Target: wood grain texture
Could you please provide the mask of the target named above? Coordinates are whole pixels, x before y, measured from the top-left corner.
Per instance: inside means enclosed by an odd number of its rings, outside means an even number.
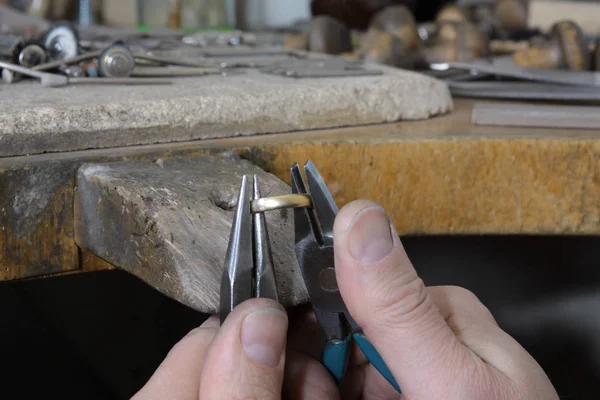
[[[430,234],[549,234],[600,235],[600,210],[597,201],[600,189],[600,130],[522,128],[498,126],[476,126],[471,123],[473,101],[457,100],[455,111],[450,115],[424,121],[278,134],[220,140],[212,140],[5,158],[0,159],[0,281],[62,270],[85,270],[81,258],[77,256],[73,236],[73,201],[76,170],[84,163],[109,163],[127,160],[153,160],[216,154],[229,149],[288,182],[289,165],[311,158],[325,177],[340,207],[354,199],[367,198],[380,202],[389,211],[401,235]],[[30,192],[33,186],[47,194],[35,201],[21,202],[21,194]],[[61,185],[51,186],[49,176],[60,176]],[[43,207],[43,214],[39,210],[44,201],[56,205]],[[27,220],[28,230],[21,229]],[[45,182],[41,187],[33,182]]]
[[[77,248],[73,239],[72,214],[75,171],[67,167],[69,163],[51,161],[43,164],[30,165],[26,168],[0,168],[0,281],[72,270],[77,269]]]
[[[87,164],[82,166],[78,173],[76,228],[76,241],[80,246],[138,277],[164,294],[198,311],[214,313],[218,308],[220,282],[239,188],[243,174],[259,175],[263,197],[290,193],[290,189],[283,181],[240,158],[233,152],[226,157],[192,157],[168,159],[157,163],[140,161],[106,164]],[[292,210],[279,210],[265,214],[271,241],[280,301],[287,306],[296,305],[308,300],[294,251]]]

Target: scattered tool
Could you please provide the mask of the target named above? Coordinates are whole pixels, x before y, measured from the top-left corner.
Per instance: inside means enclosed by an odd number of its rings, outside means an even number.
[[[442,71],[454,68],[472,72],[474,74],[492,75],[523,80],[544,82],[567,85],[580,86],[591,86],[600,87],[600,73],[587,71],[573,71],[555,70],[540,68],[522,68],[505,64],[499,65],[495,65],[491,63],[478,62],[466,63],[452,63],[439,63],[431,64],[430,68],[435,70]]]
[[[309,160],[304,167],[306,178],[305,182],[298,164],[294,164],[291,169],[291,184],[293,193],[302,194],[310,194],[312,201],[312,208],[294,208],[295,244],[296,255],[316,317],[326,336],[326,342],[322,362],[340,384],[345,374],[351,347],[352,337],[370,362],[396,390],[400,389],[392,374],[380,355],[350,315],[339,292],[335,272],[333,242],[333,225],[338,209],[325,182],[313,163]]]
[[[273,63],[267,67],[262,68],[261,71],[265,73],[287,77],[300,78],[312,78],[335,77],[353,76],[374,75],[380,75],[384,73],[380,70],[372,69],[367,69],[363,67],[362,63],[349,61],[337,58],[326,58],[322,59],[318,59],[296,60],[278,63]]]
[[[600,87],[571,86],[538,82],[527,82],[515,81],[511,82],[503,81],[486,81],[464,82],[452,80],[445,80],[448,86],[452,95],[456,97],[478,98],[532,100],[559,101],[600,101]]]
[[[71,84],[111,84],[130,85],[153,84],[170,84],[173,83],[169,80],[155,78],[101,78],[79,77],[71,78],[64,75],[32,70],[18,65],[2,62],[0,62],[0,67],[27,76],[39,79],[43,87],[62,87]]]
[[[66,86],[69,82],[69,78],[63,75],[47,73],[47,72],[36,71],[22,66],[10,63],[2,62],[0,60],[0,68],[7,70],[27,76],[39,79],[43,86],[52,87]]]
[[[517,103],[495,103],[480,102],[475,104],[472,114],[472,121],[474,125],[489,125],[504,126],[550,128],[591,129],[600,129],[600,115],[598,107],[580,106],[550,105],[537,105]]]
[[[130,50],[121,42],[117,42],[104,50],[100,55],[98,61],[98,72],[101,77],[123,78],[131,75],[136,65],[134,56]]]
[[[215,68],[185,67],[135,67],[130,75],[130,76],[135,77],[175,77],[198,76],[202,76],[212,74],[220,74],[224,73],[221,69]]]
[[[44,40],[44,45],[48,54],[48,58],[51,60],[61,60],[74,57],[79,54],[79,38],[76,30],[69,25],[65,24],[57,24],[46,33]]]
[[[41,71],[45,71],[54,69],[58,68],[62,65],[69,65],[74,64],[92,59],[98,57],[102,54],[101,50],[97,51],[94,51],[86,53],[73,57],[54,61],[38,65],[32,68],[34,70]]]
[[[341,22],[336,19],[326,15],[322,15],[313,17],[311,22],[311,26],[308,38],[308,49],[314,52],[337,55],[342,53],[351,52],[353,47],[350,30]]]
[[[47,58],[45,50],[39,45],[35,43],[32,43],[27,45],[20,51],[18,60],[19,64],[25,67],[30,68],[34,67],[45,62]]]
[[[264,213],[251,214],[249,189],[247,176],[243,176],[233,221],[229,243],[226,254],[225,265],[221,282],[219,316],[222,324],[234,308],[247,299],[256,297],[267,298],[277,301],[278,299],[271,249]],[[261,198],[258,178],[254,174],[253,185],[253,199]]]
[[[566,69],[576,71],[589,70],[590,66],[589,57],[587,48],[582,30],[575,22],[567,20],[556,22],[551,29],[552,39],[538,46],[533,46],[527,49],[516,52],[513,56],[515,63],[522,67],[530,67],[560,69]]]

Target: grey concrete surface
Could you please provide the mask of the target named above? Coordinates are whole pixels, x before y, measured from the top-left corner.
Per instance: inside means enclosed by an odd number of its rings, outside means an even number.
[[[255,70],[229,76],[218,75],[175,79],[171,85],[126,86],[106,85],[74,85],[63,88],[44,88],[35,80],[14,84],[0,84],[0,157],[149,144],[272,133],[409,120],[424,119],[451,111],[452,100],[447,86],[442,82],[418,73],[377,66],[369,66],[386,70],[382,76],[306,79],[295,79],[267,75]]]

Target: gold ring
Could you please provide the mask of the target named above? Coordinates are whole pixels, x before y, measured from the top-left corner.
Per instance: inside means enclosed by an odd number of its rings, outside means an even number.
[[[273,197],[261,198],[251,201],[251,212],[256,213],[269,211],[286,208],[311,207],[312,205],[312,201],[310,196],[306,194],[288,194],[290,195],[275,196]]]

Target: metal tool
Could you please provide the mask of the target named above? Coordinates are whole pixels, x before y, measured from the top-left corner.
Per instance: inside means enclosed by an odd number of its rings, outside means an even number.
[[[430,65],[431,69],[441,71],[451,69],[462,69],[477,74],[485,74],[531,81],[545,82],[558,84],[578,86],[600,86],[600,73],[587,71],[577,71],[555,70],[539,68],[528,68],[510,67],[507,65],[496,66],[498,65],[479,63],[480,62],[464,63],[450,62],[452,63],[435,63]]]
[[[274,63],[260,69],[261,72],[280,76],[298,78],[316,78],[333,77],[356,76],[365,76],[382,75],[383,71],[376,69],[366,69],[361,62],[355,62],[337,58],[325,58],[323,59],[316,59],[296,60]]]
[[[573,106],[557,105],[537,105],[518,103],[497,103],[479,102],[474,105],[472,116],[472,121],[474,125],[550,128],[591,129],[600,129],[600,107]]]
[[[10,84],[14,83],[19,82],[22,78],[21,74],[18,73],[5,68],[6,69],[2,69],[2,79],[4,83]]]
[[[64,24],[66,25],[58,25],[51,28],[45,36],[44,41],[44,45],[48,53],[50,60],[61,60],[74,57],[79,54],[79,40],[77,32],[71,26]]]
[[[142,53],[134,53],[134,57],[141,60],[150,61],[162,65],[173,65],[190,67],[209,68],[213,68],[217,65],[213,62],[200,62],[192,60],[181,59],[177,59],[165,57],[161,57],[153,55]]]
[[[121,42],[117,42],[104,50],[100,55],[98,61],[98,72],[101,77],[119,77],[121,78],[130,76],[136,65],[133,53]]]
[[[45,62],[47,57],[44,49],[38,44],[33,43],[27,45],[20,51],[18,60],[20,65],[25,67],[30,68],[34,67]]]
[[[66,86],[69,82],[69,78],[62,75],[54,74],[32,70],[18,65],[4,62],[0,62],[0,67],[23,75],[39,79],[43,86],[52,87]]]
[[[396,390],[400,391],[398,384],[380,355],[364,334],[361,327],[351,317],[343,301],[337,285],[334,262],[333,237],[333,224],[339,210],[322,177],[310,159],[304,167],[309,190],[297,163],[291,167],[291,180],[292,192],[298,194],[310,194],[312,201],[312,208],[294,208],[295,242],[296,255],[316,317],[326,336],[326,342],[322,358],[322,362],[339,383],[343,380],[349,357],[352,337],[372,364]]]
[[[541,82],[525,82],[489,81],[467,82],[451,81],[445,80],[448,86],[452,95],[458,97],[501,99],[537,100],[560,101],[600,101],[600,87],[571,86],[545,83]]]
[[[221,284],[219,316],[222,324],[233,309],[239,304],[250,298],[257,297],[268,298],[278,301],[271,249],[264,213],[251,214],[248,181],[248,176],[243,176],[234,216]],[[260,191],[258,179],[254,174],[253,185],[253,200],[260,199]]]
[[[190,67],[135,67],[130,75],[133,77],[175,77],[198,76],[213,74],[218,74],[222,73],[222,69],[212,68]]]
[[[77,77],[73,78],[63,75],[32,70],[18,65],[2,62],[0,62],[0,68],[6,69],[28,76],[39,79],[43,87],[62,87],[71,84],[106,84],[129,85],[156,84],[169,84],[173,83],[169,80],[154,78],[97,78]]]
[[[54,61],[38,65],[32,68],[34,70],[41,71],[45,71],[58,68],[63,65],[69,65],[89,60],[94,58],[99,57],[102,51],[93,51],[73,57]]]

